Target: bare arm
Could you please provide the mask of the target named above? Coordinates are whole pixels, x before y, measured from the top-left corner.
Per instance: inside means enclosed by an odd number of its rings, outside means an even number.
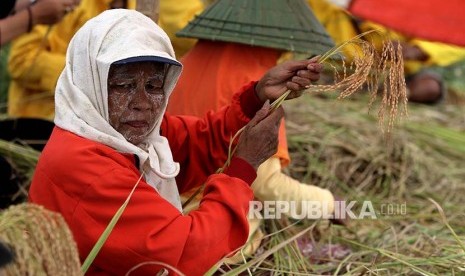
[[[35,4],[31,5],[29,0],[19,0],[16,4],[15,9],[17,13],[0,21],[0,45],[4,45],[19,36],[29,31],[35,24],[54,24],[60,21],[66,13],[74,8],[80,2],[77,0],[38,0]]]
[[[0,41],[0,45],[3,45],[22,34],[27,32],[29,19],[28,10],[24,9],[12,16],[10,16],[0,21],[0,30],[1,34]]]
[[[22,10],[27,8],[27,7],[31,5],[31,1],[29,0],[17,0],[15,4],[15,7],[14,8],[16,12],[22,11]]]

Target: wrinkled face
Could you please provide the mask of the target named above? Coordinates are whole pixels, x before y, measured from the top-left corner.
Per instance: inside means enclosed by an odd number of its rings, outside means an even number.
[[[163,89],[165,72],[165,67],[163,63],[145,62],[138,62],[121,65],[111,65],[109,72],[108,83],[108,101],[109,121],[111,126],[125,137],[127,141],[135,145],[140,144],[154,128],[158,115],[162,112],[165,101],[165,94]]]

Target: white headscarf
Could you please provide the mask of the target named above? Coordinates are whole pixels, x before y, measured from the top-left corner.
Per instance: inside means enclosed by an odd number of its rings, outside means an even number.
[[[98,16],[90,20],[75,34],[68,47],[65,67],[58,81],[55,96],[55,124],[64,129],[86,138],[109,146],[123,153],[136,154],[145,173],[145,180],[163,197],[178,209],[182,211],[178,190],[174,179],[179,171],[179,164],[173,161],[172,155],[167,139],[159,135],[162,116],[165,111],[169,96],[173,89],[181,72],[181,64],[176,61],[174,51],[167,35],[162,29],[146,16],[134,10],[117,9],[105,11]],[[143,60],[156,60],[178,65],[170,65],[165,77],[164,88],[166,102],[164,108],[157,119],[155,127],[142,144],[137,146],[130,143],[109,124],[107,80],[110,66],[114,62],[133,58]]]

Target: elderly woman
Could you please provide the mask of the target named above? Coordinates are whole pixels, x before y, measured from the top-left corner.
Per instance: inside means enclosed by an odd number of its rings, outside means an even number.
[[[164,115],[169,96],[181,72],[181,64],[177,62],[169,39],[163,31],[147,17],[135,11],[123,10],[110,10],[87,22],[76,34],[69,45],[65,67],[57,83],[55,128],[37,166],[30,191],[30,200],[62,214],[72,230],[79,249],[81,258],[85,258],[117,210],[127,198],[135,184],[139,182],[127,207],[89,270],[89,275],[124,274],[137,266],[133,274],[150,275],[163,268],[161,263],[174,267],[190,275],[201,275],[225,255],[243,245],[248,235],[247,215],[249,202],[254,197],[249,186],[255,178],[258,166],[276,152],[278,126],[283,114],[282,108],[270,113],[269,100],[274,100],[290,88],[296,97],[303,88],[319,78],[321,66],[311,61],[298,61],[286,63],[271,69],[259,81],[248,84],[235,94],[231,105],[202,119]],[[202,184],[206,185],[200,209],[183,216],[179,193]],[[226,160],[229,137],[246,125],[244,132],[239,140],[235,154],[229,166],[223,173],[213,174]]]

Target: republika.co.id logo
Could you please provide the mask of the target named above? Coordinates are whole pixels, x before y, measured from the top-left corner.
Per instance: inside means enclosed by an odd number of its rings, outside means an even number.
[[[289,216],[295,219],[376,219],[382,216],[392,216],[407,215],[407,207],[406,203],[387,203],[379,204],[376,209],[371,201],[356,202],[358,201],[336,201],[332,202],[318,201],[249,201],[249,219],[279,219],[283,216]]]

